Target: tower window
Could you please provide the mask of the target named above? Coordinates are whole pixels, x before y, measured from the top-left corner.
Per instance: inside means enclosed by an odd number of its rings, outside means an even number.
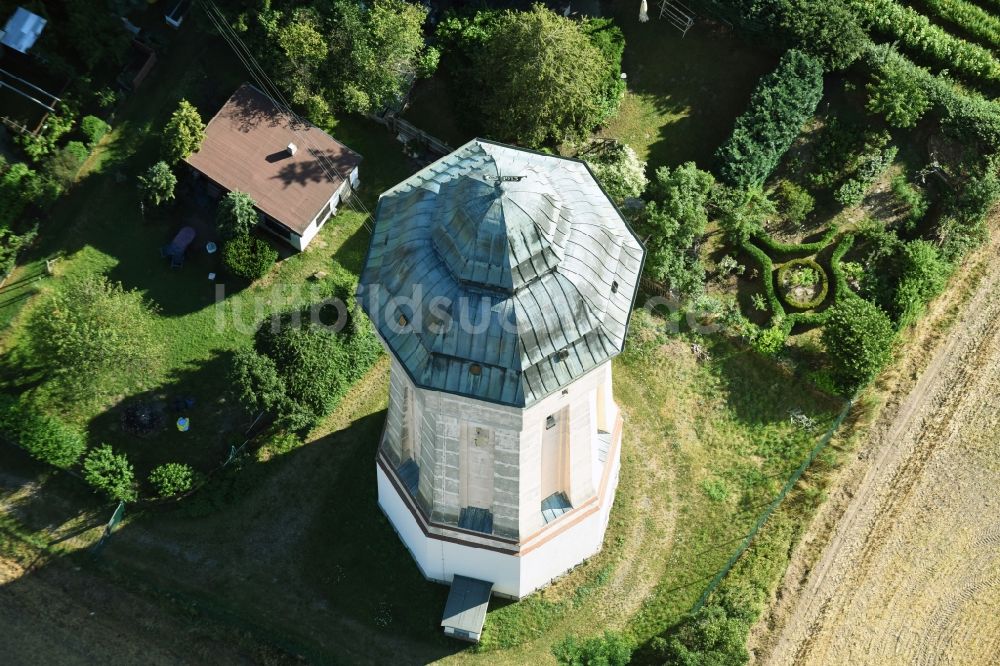
[[[612,294],[617,293],[618,289],[619,286],[617,281],[613,281],[611,285],[611,290]]]
[[[550,415],[546,417],[546,430],[553,428],[556,424],[556,419],[554,415]]]

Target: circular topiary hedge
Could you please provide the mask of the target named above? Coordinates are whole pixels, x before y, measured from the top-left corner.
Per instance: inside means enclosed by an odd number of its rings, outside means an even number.
[[[791,307],[801,310],[808,310],[819,306],[827,296],[829,285],[827,275],[821,266],[812,258],[799,258],[788,261],[780,267],[777,274],[777,282],[784,301]],[[801,269],[809,269],[814,272],[817,282],[813,284],[814,292],[812,296],[807,298],[800,297],[795,291],[796,287],[803,287],[807,285],[793,285],[793,277],[796,271]]]

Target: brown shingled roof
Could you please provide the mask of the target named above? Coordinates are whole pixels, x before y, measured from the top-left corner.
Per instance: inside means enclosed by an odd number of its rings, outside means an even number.
[[[247,192],[256,202],[259,209],[297,233],[302,233],[361,160],[360,156],[313,125],[295,119],[278,108],[270,98],[253,86],[245,83],[229,99],[207,126],[201,150],[185,158],[187,163],[227,190]],[[295,155],[289,155],[287,147],[291,143],[297,144]]]

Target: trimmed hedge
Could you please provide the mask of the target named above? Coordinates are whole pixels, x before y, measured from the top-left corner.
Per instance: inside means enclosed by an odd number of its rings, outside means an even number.
[[[772,253],[788,258],[793,258],[797,256],[814,254],[825,248],[837,234],[838,230],[836,226],[831,225],[819,240],[810,243],[792,244],[778,242],[766,234],[762,233],[755,235],[755,240],[762,246]]]
[[[744,189],[761,185],[773,171],[800,131],[803,125],[813,114],[822,96],[823,88],[823,67],[816,58],[793,49],[784,53],[775,70],[761,78],[752,95],[748,109],[737,119],[731,136],[716,153],[720,178],[730,185]]]
[[[831,270],[833,294],[833,301],[835,302],[853,293],[846,281],[841,265],[841,261],[843,257],[853,245],[855,238],[853,234],[846,234],[839,242],[831,256]]]
[[[753,257],[758,263],[761,269],[761,276],[764,283],[765,298],[771,311],[771,322],[777,322],[785,318],[785,311],[778,297],[774,288],[773,269],[773,263],[769,256],[762,250],[747,240],[742,246],[743,250]]]
[[[802,310],[809,310],[817,307],[822,304],[828,294],[829,284],[826,274],[822,267],[813,258],[797,258],[789,261],[780,267],[777,274],[777,281],[785,290],[783,295],[785,303],[792,307]],[[790,278],[789,271],[799,267],[812,269],[816,274],[820,282],[820,292],[812,299],[805,302],[798,302],[790,298],[787,291],[786,279]]]

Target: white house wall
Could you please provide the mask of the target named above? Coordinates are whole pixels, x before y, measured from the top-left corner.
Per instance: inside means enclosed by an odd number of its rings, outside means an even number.
[[[340,187],[336,190],[329,200],[320,207],[320,212],[330,203],[330,213],[326,220],[334,216],[341,201],[343,195],[348,189],[348,182],[350,182],[351,187],[356,188],[359,183],[359,172],[358,167],[354,167],[347,181],[342,182]],[[289,243],[299,251],[303,251],[319,231],[324,221],[319,219],[319,213],[317,213],[317,217],[313,219],[307,228],[300,235],[293,232],[290,234]]]

